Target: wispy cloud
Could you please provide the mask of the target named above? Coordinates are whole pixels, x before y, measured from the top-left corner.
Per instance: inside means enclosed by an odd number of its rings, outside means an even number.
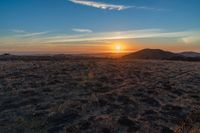
[[[127,9],[132,8],[142,10],[147,10],[162,11],[170,11],[167,9],[156,8],[144,6],[138,6],[130,5],[132,6],[123,5],[109,4],[110,3],[97,2],[86,0],[67,0],[76,4],[85,5],[83,6],[88,6],[101,9],[106,10],[118,10],[118,11]]]
[[[69,1],[74,3],[77,4],[88,6],[97,8],[107,10],[105,9],[110,10],[120,10],[118,11],[123,10],[130,8],[129,6],[121,5],[110,4],[101,2],[97,2],[85,0],[69,0]]]
[[[189,36],[181,38],[181,41],[187,44],[196,43],[200,43],[200,39],[199,36]]]
[[[186,36],[188,36],[192,34],[191,32],[183,31],[172,32],[168,32],[164,30],[158,29],[146,29],[142,30],[134,30],[124,31],[108,32],[104,32],[88,34],[76,35],[63,35],[55,36],[44,38],[41,41],[44,43],[66,43],[75,42],[94,41],[104,41],[108,40],[125,39],[130,39],[149,38],[182,38]]]
[[[24,30],[16,29],[11,29],[13,30],[8,30],[10,31],[14,33],[14,34],[9,35],[5,36],[1,36],[0,39],[0,48],[4,47],[8,47],[12,46],[12,48],[15,44],[15,48],[17,46],[22,46],[20,45],[27,46],[38,44],[40,45],[42,43],[41,40],[41,39],[46,37],[49,36],[50,31],[36,32],[28,32]]]
[[[75,29],[71,29],[75,32],[85,33],[89,33],[94,32],[90,29],[85,29],[73,28]]]
[[[22,29],[10,29],[12,30],[8,30],[10,31],[15,34],[13,35],[16,37],[31,37],[44,35],[50,33],[49,31],[35,32],[29,32]]]
[[[22,45],[30,46],[31,45],[47,45],[51,44],[57,46],[55,45],[64,44],[66,45],[71,44],[79,44],[77,45],[89,43],[90,44],[95,44],[95,42],[102,42],[103,45],[106,42],[111,42],[114,40],[121,40],[138,39],[142,39],[155,38],[156,41],[156,38],[177,38],[177,41],[182,39],[182,42],[189,43],[196,41],[200,42],[196,33],[191,31],[168,31],[160,29],[142,29],[140,30],[135,30],[121,31],[101,32],[96,32],[81,34],[80,33],[74,34],[50,34],[47,32],[28,33],[24,34],[18,34],[13,36],[8,37],[0,38],[0,46],[2,45],[7,46],[16,44],[15,45],[15,46]]]
[[[50,33],[47,31],[43,31],[45,32],[41,32],[27,33],[15,35],[18,37],[31,37],[43,35]]]
[[[14,33],[26,33],[26,31],[19,29],[11,29],[10,31]]]
[[[130,6],[133,8],[143,10],[147,10],[160,11],[172,11],[168,9],[156,8],[144,6]]]

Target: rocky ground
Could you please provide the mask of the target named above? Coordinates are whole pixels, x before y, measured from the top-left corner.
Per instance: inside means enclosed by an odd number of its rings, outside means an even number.
[[[39,132],[43,133],[47,132],[51,133],[58,132],[76,133],[80,132],[114,133],[134,132],[149,133],[168,133],[175,132],[179,133],[186,132],[200,131],[200,115],[199,111],[200,101],[200,62],[166,61],[156,61],[108,59],[91,59],[87,60],[46,61],[0,61],[0,133],[25,132],[32,133]]]

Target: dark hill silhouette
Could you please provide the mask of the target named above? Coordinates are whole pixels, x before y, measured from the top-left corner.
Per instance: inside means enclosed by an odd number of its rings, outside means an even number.
[[[162,60],[174,60],[191,61],[200,61],[200,56],[195,56],[198,54],[193,52],[175,53],[171,52],[162,50],[160,49],[144,49],[142,50],[128,54],[129,55],[122,56],[123,59],[143,59]],[[86,60],[91,59],[113,59],[113,57],[108,56],[104,56],[107,54],[98,55],[98,56],[94,54],[88,55],[81,54],[81,55],[60,54],[52,55],[14,55],[7,53],[0,55],[0,61],[11,61],[15,60],[32,61],[47,61],[45,60],[59,61],[71,59],[76,60],[82,59]]]
[[[187,57],[200,57],[200,53],[196,52],[188,51],[184,52],[179,53],[179,54],[184,56]]]
[[[167,51],[166,51],[159,49],[145,49],[138,51],[127,55],[125,56],[124,57],[124,58],[131,59],[162,59],[160,60],[167,59],[165,60],[170,59],[177,59],[184,58],[184,56],[177,54]]]
[[[8,53],[5,53],[0,56],[12,56],[12,55]]]

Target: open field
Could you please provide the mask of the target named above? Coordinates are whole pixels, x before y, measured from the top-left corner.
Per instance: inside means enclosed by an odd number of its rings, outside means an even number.
[[[90,59],[86,60],[81,59],[79,60],[51,61],[0,61],[0,133],[13,132],[53,132],[67,132],[71,133],[82,132],[101,132],[105,133],[138,132],[152,133],[156,132],[165,133],[169,133],[174,131],[182,133],[182,130],[189,132],[197,131],[200,126],[200,115],[199,111],[200,103],[200,62],[168,61],[160,61],[109,59]]]

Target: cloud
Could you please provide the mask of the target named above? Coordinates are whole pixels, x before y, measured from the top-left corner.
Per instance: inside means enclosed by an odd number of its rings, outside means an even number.
[[[77,44],[84,44],[89,43],[87,44],[92,44],[96,42],[102,42],[103,45],[106,42],[111,42],[114,40],[122,40],[137,39],[141,39],[156,38],[154,39],[163,38],[167,38],[182,39],[181,43],[182,42],[189,43],[196,41],[199,41],[198,36],[194,31],[168,31],[161,29],[143,29],[139,30],[130,30],[120,31],[100,32],[94,32],[90,33],[90,32],[83,34],[78,33],[76,34],[49,34],[49,32],[37,32],[33,33],[19,34],[13,36],[3,37],[5,38],[0,37],[0,45],[5,45],[7,46],[12,45],[12,47],[15,43],[15,46],[22,45],[29,46],[34,45],[47,45],[52,44],[57,45],[62,44],[60,45]]]
[[[102,41],[120,39],[130,39],[149,38],[182,38],[186,36],[188,36],[192,33],[186,31],[168,32],[164,30],[158,29],[144,29],[142,30],[135,30],[123,31],[109,32],[91,33],[93,34],[87,33],[89,34],[73,35],[64,35],[54,36],[50,36],[41,40],[44,43],[63,43],[78,42],[91,41],[89,42],[96,41]]]
[[[47,31],[43,31],[45,32],[37,32],[31,33],[25,32],[22,34],[18,34],[14,36],[18,37],[31,37],[43,35],[50,33]]]
[[[147,10],[160,11],[172,11],[168,9],[156,8],[143,6],[132,6],[132,8],[143,10]]]
[[[196,43],[200,43],[200,39],[199,36],[186,36],[188,37],[184,37],[180,40],[183,42],[187,44]]]
[[[49,31],[35,32],[30,32],[20,29],[10,29],[12,30],[8,30],[14,33],[14,35],[12,36],[17,37],[31,37],[43,35],[50,33]]]
[[[137,6],[131,5],[133,6],[120,5],[110,4],[101,2],[97,2],[86,0],[67,0],[76,4],[78,4],[88,6],[101,9],[106,10],[118,10],[118,11],[127,9],[132,8],[142,10],[147,10],[162,11],[171,11],[167,9],[162,9],[150,7],[142,6]]]
[[[10,32],[17,33],[26,33],[26,31],[19,29],[13,29],[9,31],[12,31]]]
[[[119,10],[117,11],[124,10],[130,8],[130,6],[120,5],[109,4],[100,2],[96,2],[85,0],[69,0],[69,1],[74,3],[77,4],[88,6],[97,8],[105,10]]]
[[[85,33],[89,33],[94,32],[90,29],[82,29],[74,28],[76,29],[71,29],[75,32]]]

